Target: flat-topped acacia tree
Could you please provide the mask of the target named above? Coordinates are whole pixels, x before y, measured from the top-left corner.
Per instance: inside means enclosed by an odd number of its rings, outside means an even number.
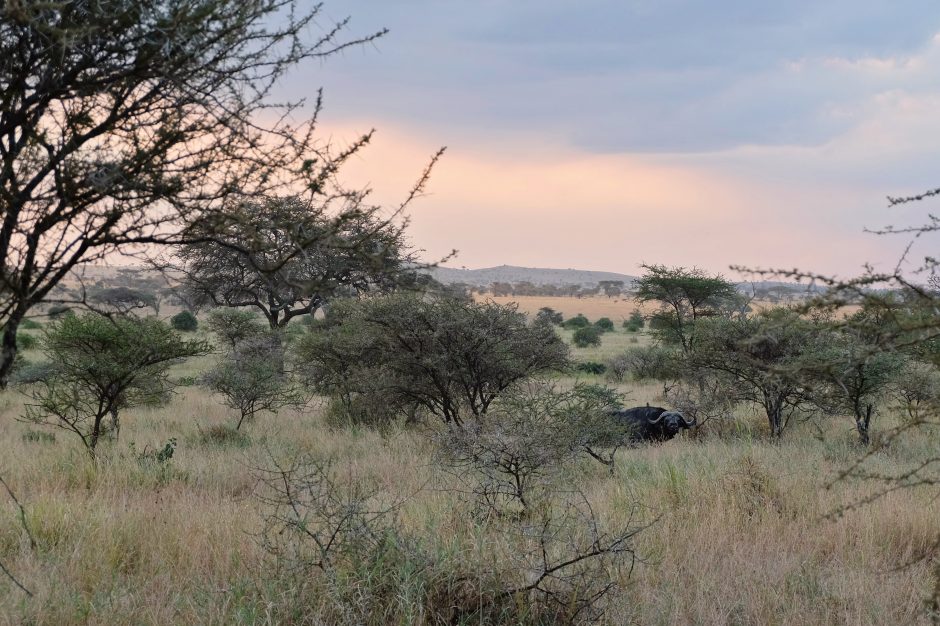
[[[341,39],[346,20],[317,32],[322,7],[292,0],[75,0],[59,2],[0,2],[0,372],[0,387],[5,386],[16,354],[15,331],[30,309],[39,303],[77,266],[119,254],[139,254],[155,245],[211,238],[212,230],[190,231],[190,224],[226,223],[226,214],[237,198],[259,197],[287,189],[325,194],[341,160],[367,141],[368,134],[335,159],[313,139],[316,111],[306,121],[290,122],[303,102],[275,103],[271,91],[286,72],[304,60],[323,56],[382,35],[384,30],[363,38]]]
[[[367,202],[368,191],[347,191],[308,198],[296,196],[271,197],[247,201],[232,209],[233,218],[220,228],[216,223],[207,225],[213,235],[202,241],[183,246],[179,253],[186,299],[196,305],[247,307],[261,313],[272,330],[285,327],[293,318],[313,314],[335,297],[388,292],[417,280],[416,270],[422,266],[407,243],[405,232],[408,220],[398,219],[408,202],[422,190],[430,174],[429,165],[402,206],[389,213]]]
[[[647,272],[634,282],[635,300],[640,303],[659,302],[663,308],[653,316],[650,326],[657,328],[661,337],[671,343],[678,344],[687,355],[695,348],[695,323],[700,319],[716,315],[724,303],[736,297],[735,285],[720,275],[713,276],[698,268],[670,267],[662,265],[642,265]]]

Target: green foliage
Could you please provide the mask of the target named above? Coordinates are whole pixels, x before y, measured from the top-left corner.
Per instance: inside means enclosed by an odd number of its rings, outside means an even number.
[[[298,389],[291,383],[284,369],[284,351],[279,335],[269,332],[262,335],[246,338],[237,343],[231,353],[223,356],[217,365],[202,377],[202,384],[210,390],[223,396],[224,404],[240,413],[234,430],[240,430],[243,424],[253,420],[259,412],[275,413],[283,407],[302,405],[303,398]]]
[[[186,287],[192,300],[201,304],[217,304],[227,307],[249,306],[261,313],[271,329],[284,328],[292,319],[315,314],[323,306],[336,298],[388,292],[403,284],[413,288],[448,289],[438,284],[417,285],[416,270],[420,265],[408,246],[405,234],[406,221],[391,220],[374,205],[364,203],[360,196],[347,196],[345,208],[337,215],[331,202],[318,196],[262,197],[232,208],[231,225],[223,235],[213,233],[207,241],[184,246],[180,255],[185,265]]]
[[[174,455],[177,445],[177,440],[171,437],[162,447],[154,449],[146,447],[138,453],[133,441],[129,445],[132,454],[140,465],[145,466],[164,466],[170,463]]]
[[[563,315],[550,307],[541,307],[535,317],[536,320],[542,322],[552,325],[561,325],[564,320]]]
[[[81,0],[61,2],[0,2],[0,79],[0,127],[5,140],[0,178],[3,191],[0,257],[0,327],[6,328],[0,360],[0,386],[5,386],[15,355],[15,331],[21,314],[40,304],[77,266],[116,253],[188,240],[203,223],[221,235],[234,223],[223,215],[242,199],[297,189],[313,190],[345,204],[366,195],[334,188],[338,166],[369,141],[365,136],[334,157],[312,132],[317,112],[296,122],[297,102],[273,102],[276,84],[303,60],[321,59],[349,46],[370,41],[385,32],[343,41],[344,22],[329,24],[320,7],[293,0],[242,0],[102,2]],[[298,168],[298,154],[319,157]],[[310,32],[313,23],[323,27],[322,33]]]
[[[603,333],[604,332],[612,332],[614,329],[614,324],[611,319],[606,317],[602,317],[595,322],[594,326]]]
[[[688,269],[681,267],[670,268],[662,265],[642,265],[648,272],[635,282],[636,298],[638,302],[659,302],[662,307],[651,319],[651,326],[663,341],[679,345],[686,354],[695,349],[695,325],[698,320],[717,315],[725,304],[737,296],[736,286],[719,275],[710,276],[703,270],[696,268]]]
[[[88,300],[98,306],[104,307],[112,312],[127,313],[134,309],[149,308],[153,310],[155,314],[159,314],[159,298],[154,292],[122,286],[99,288],[92,290],[88,295]]]
[[[368,408],[385,407],[384,415],[367,418],[364,422],[412,414],[418,406],[447,422],[462,426],[468,415],[477,418],[485,414],[491,402],[508,387],[536,373],[559,371],[567,366],[567,348],[551,326],[541,323],[527,324],[526,317],[513,306],[473,302],[448,298],[421,298],[406,293],[359,302],[335,302],[329,311],[325,324],[313,327],[297,346],[298,361],[309,384],[320,393],[330,396],[352,411],[358,398],[370,396],[379,400],[358,401]]]
[[[36,337],[28,333],[20,332],[16,336],[17,349],[21,351],[25,351],[34,349],[38,346],[39,342]]]
[[[252,337],[256,337],[264,334],[266,327],[255,314],[248,310],[224,307],[212,309],[208,315],[207,325],[208,329],[219,337],[230,349],[234,349],[239,342]]]
[[[819,342],[825,331],[824,327],[802,318],[794,311],[779,308],[763,311],[752,317],[726,318],[714,318],[700,322],[697,332],[698,342],[695,353],[687,361],[685,375],[695,378],[705,373],[715,376],[727,398],[759,405],[765,412],[772,437],[779,437],[788,423],[793,411],[809,402],[803,371],[807,351]]]
[[[635,309],[631,314],[629,318],[623,322],[622,326],[627,332],[634,333],[639,332],[645,325],[645,319],[638,309]]]
[[[584,315],[579,313],[574,317],[570,318],[563,322],[562,326],[567,329],[574,329],[583,328],[591,325],[590,320]]]
[[[574,345],[580,348],[584,348],[592,346],[599,346],[601,343],[601,331],[593,326],[586,326],[577,329],[574,333],[572,338]]]
[[[854,418],[861,443],[867,445],[870,441],[871,421],[879,403],[886,395],[888,389],[903,369],[909,357],[899,352],[882,350],[876,343],[876,335],[882,331],[881,320],[870,311],[863,309],[806,348],[801,366],[803,373],[813,387],[813,400],[829,413],[850,415]]]
[[[252,443],[249,435],[226,424],[216,424],[204,429],[199,430],[198,442],[203,445],[225,447],[246,448]]]
[[[173,329],[184,332],[192,332],[198,329],[198,321],[195,315],[188,310],[184,310],[172,317],[170,323]]]
[[[20,329],[25,330],[37,330],[42,328],[42,325],[38,322],[36,320],[27,318],[23,320],[20,324]]]
[[[74,312],[72,308],[64,305],[53,305],[47,310],[47,314],[50,320],[57,320],[65,316],[74,315]]]
[[[899,368],[889,389],[890,392],[907,413],[908,420],[914,423],[919,422],[933,410],[940,408],[940,371],[935,365],[917,361],[909,360]]]
[[[24,442],[32,442],[48,444],[55,443],[56,439],[55,435],[56,434],[38,430],[29,429],[21,435]]]
[[[205,354],[209,347],[202,341],[184,341],[163,322],[155,318],[117,317],[110,319],[93,313],[80,316],[67,316],[48,327],[43,342],[43,349],[49,363],[29,389],[32,402],[27,404],[23,420],[59,427],[78,436],[90,454],[94,454],[103,430],[103,420],[110,415],[112,432],[116,437],[119,432],[119,410],[130,407],[166,402],[170,389],[167,373],[171,365],[187,357]]]
[[[635,346],[608,360],[606,364],[610,377],[620,382],[629,374],[635,381],[652,380],[668,381],[676,378],[678,374],[677,369],[678,360],[675,351],[658,345]]]
[[[593,375],[601,375],[606,372],[607,368],[605,364],[592,361],[585,362],[578,362],[575,367],[576,371],[587,373]]]

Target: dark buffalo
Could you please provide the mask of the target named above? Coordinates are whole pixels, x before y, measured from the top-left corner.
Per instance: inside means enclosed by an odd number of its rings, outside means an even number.
[[[680,413],[676,411],[669,411],[665,408],[645,406],[621,410],[614,412],[614,416],[624,425],[629,427],[631,440],[636,442],[655,441],[666,441],[672,438],[683,428],[689,428],[696,423],[695,419],[689,421]]]

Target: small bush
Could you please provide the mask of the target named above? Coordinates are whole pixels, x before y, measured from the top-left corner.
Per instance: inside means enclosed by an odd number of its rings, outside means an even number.
[[[29,429],[22,436],[22,441],[27,442],[31,442],[49,444],[55,443],[56,439],[55,434]]]
[[[230,447],[244,448],[249,446],[251,441],[248,435],[226,424],[217,424],[204,429],[200,429],[199,442],[205,445],[209,445],[223,447],[232,446]]]
[[[573,342],[577,347],[582,348],[593,346],[599,346],[601,343],[601,333],[595,326],[587,326],[582,328],[578,328],[573,335]]]
[[[171,438],[160,448],[150,449],[149,446],[137,453],[135,445],[132,441],[129,446],[132,454],[140,465],[144,467],[164,466],[170,463],[174,455],[177,444],[176,438]]]
[[[630,373],[635,380],[653,379],[658,380],[666,380],[674,377],[675,362],[672,351],[658,346],[630,347],[619,357],[625,360],[624,373]]]
[[[635,328],[637,331],[645,326],[645,319],[642,314],[638,309],[634,309],[628,319],[624,321],[623,326],[628,329]]]
[[[587,362],[582,362],[577,364],[575,368],[577,371],[595,375],[603,375],[607,370],[607,366],[598,362],[589,361]]]
[[[550,307],[542,307],[536,315],[534,320],[553,325],[559,325],[563,323],[563,315]]]
[[[614,324],[611,318],[603,317],[599,319],[594,323],[595,327],[602,332],[612,332],[614,329]]]
[[[171,318],[170,323],[173,329],[183,332],[192,332],[198,329],[198,320],[190,311],[184,310]]]
[[[588,318],[583,315],[579,313],[578,315],[563,322],[562,326],[567,329],[577,329],[589,327],[591,323]]]
[[[642,325],[637,324],[627,319],[623,324],[625,330],[630,333],[635,333],[639,331],[642,327]]]
[[[19,332],[16,337],[17,349],[23,351],[35,349],[38,345],[38,341],[36,337],[27,333]]]
[[[148,446],[138,452],[133,442],[130,443],[130,451],[143,473],[145,484],[155,480],[157,485],[165,484],[174,479],[185,479],[186,474],[173,467],[172,461],[177,445],[176,438],[171,438],[163,446],[152,449]]]
[[[20,324],[20,328],[26,330],[37,330],[42,328],[42,325],[36,321],[32,319],[24,319]]]
[[[49,318],[53,320],[57,320],[65,316],[74,315],[74,311],[70,307],[62,305],[53,305],[48,309],[47,313]]]
[[[198,378],[194,376],[181,376],[175,381],[176,386],[183,387],[190,387],[194,386],[198,384]]]

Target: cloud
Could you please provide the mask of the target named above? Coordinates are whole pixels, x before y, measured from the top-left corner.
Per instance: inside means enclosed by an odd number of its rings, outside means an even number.
[[[864,234],[863,228],[919,221],[926,207],[916,205],[887,211],[883,198],[937,186],[940,85],[940,9],[933,1],[811,0],[776,3],[730,0],[721,3],[687,0],[508,1],[354,0],[345,4],[359,33],[389,25],[392,34],[374,47],[351,50],[294,79],[289,95],[308,95],[312,85],[326,87],[326,119],[340,137],[377,126],[376,144],[350,172],[357,181],[374,183],[378,197],[390,201],[401,198],[439,143],[452,146],[430,184],[432,193],[415,206],[412,233],[432,258],[459,247],[460,262],[472,267],[505,263],[586,267],[632,272],[641,261],[702,265],[719,271],[731,264],[807,268],[851,274],[867,261],[892,264],[905,242]]]
[[[855,63],[914,55],[940,27],[940,8],[927,0],[913,0],[903,3],[866,0],[796,1],[783,3],[730,0],[719,3],[689,0],[564,2],[523,0],[446,3],[410,0],[393,3],[359,0],[343,5],[365,29],[388,25],[392,33],[374,49],[355,50],[317,70],[338,110],[358,120],[376,114],[442,131],[501,132],[523,129],[548,135],[589,150],[616,152],[714,151],[754,143],[812,145],[824,142],[847,130],[846,120],[830,114],[871,89],[882,88],[874,81],[826,81],[824,72],[793,72],[803,60]]]

